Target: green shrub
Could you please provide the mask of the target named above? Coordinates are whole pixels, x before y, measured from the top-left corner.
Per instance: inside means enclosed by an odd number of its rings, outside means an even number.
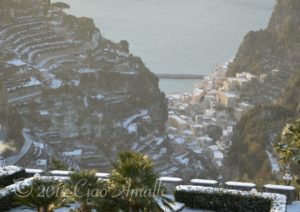
[[[2,190],[0,190],[0,211],[6,211],[12,208],[12,204],[14,196],[14,193],[10,192],[5,192]]]
[[[195,191],[175,190],[175,197],[176,201],[183,203],[188,207],[196,209],[203,209],[226,212],[269,212],[271,208],[272,200],[250,195],[248,196],[243,196],[238,194],[217,192],[209,193],[199,191]]]

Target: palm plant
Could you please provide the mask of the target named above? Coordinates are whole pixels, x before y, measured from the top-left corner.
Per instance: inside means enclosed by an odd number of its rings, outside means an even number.
[[[79,211],[82,212],[89,212],[92,210],[93,206],[93,199],[96,197],[93,195],[96,195],[98,190],[104,187],[104,182],[99,180],[97,176],[96,175],[96,171],[94,170],[84,170],[79,172],[75,172],[70,175],[70,179],[67,182],[67,186],[72,194],[73,199],[81,204],[80,205]]]
[[[34,178],[31,182],[30,184],[26,185],[16,192],[15,199],[16,203],[20,205],[28,206],[33,208],[37,208],[38,212],[45,212],[52,211],[53,207],[58,207],[61,203],[63,189],[63,185],[64,184],[59,181],[52,178]]]
[[[154,171],[152,161],[145,155],[140,153],[130,152],[124,152],[119,154],[119,160],[114,164],[114,168],[112,172],[112,175],[109,181],[109,187],[112,193],[112,196],[117,199],[118,205],[122,210],[127,211],[160,211],[161,209],[158,204],[158,202],[166,204],[168,208],[170,200],[164,197],[162,192],[158,192],[154,193],[155,188],[157,184],[157,175]]]
[[[94,198],[93,199],[93,205],[96,210],[97,211],[102,212],[106,211],[113,212],[119,212],[119,209],[117,199],[113,197],[112,193],[110,192],[109,191],[107,186],[105,186],[103,190],[103,187],[99,189],[104,191],[103,193],[99,195]]]

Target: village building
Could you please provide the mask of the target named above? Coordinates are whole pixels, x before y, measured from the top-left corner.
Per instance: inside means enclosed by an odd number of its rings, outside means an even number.
[[[71,159],[75,161],[80,161],[82,156],[82,150],[80,149],[75,149],[77,150],[63,152],[62,155],[64,157]]]
[[[185,121],[182,117],[175,115],[173,115],[169,117],[168,121],[170,126],[174,127],[175,128],[181,132],[188,128],[188,124],[186,120]]]
[[[192,97],[191,99],[191,103],[196,104],[200,103],[205,95],[206,91],[205,93],[205,90],[197,88],[196,87],[193,91]]]
[[[219,147],[215,145],[212,145],[208,147],[208,149],[209,155],[214,165],[218,167],[221,167],[223,163],[224,158],[224,154],[220,151]]]
[[[172,144],[174,152],[174,154],[181,154],[186,152],[185,143],[185,141],[183,137],[176,137],[173,141],[172,139]]]
[[[235,93],[231,92],[228,92],[224,91],[221,87],[218,91],[218,97],[219,101],[221,104],[222,105],[226,107],[235,107],[237,103],[238,97],[239,96]]]

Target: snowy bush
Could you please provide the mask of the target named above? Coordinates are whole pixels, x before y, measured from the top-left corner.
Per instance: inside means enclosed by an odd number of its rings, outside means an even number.
[[[4,187],[12,184],[16,181],[23,178],[26,178],[26,174],[25,169],[15,166],[7,166],[5,167],[0,167],[0,187]]]
[[[265,212],[286,212],[286,197],[283,195],[267,193],[249,192],[233,190],[229,190],[216,188],[212,188],[197,186],[176,186],[175,197],[176,201],[184,203],[188,207],[199,209],[206,209],[210,210],[226,212],[233,211],[242,211]]]

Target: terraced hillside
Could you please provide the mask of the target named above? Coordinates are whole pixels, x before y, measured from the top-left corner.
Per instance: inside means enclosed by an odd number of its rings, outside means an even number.
[[[164,129],[164,124],[167,118],[167,108],[165,96],[158,88],[158,78],[146,68],[141,59],[130,54],[129,45],[125,40],[115,44],[102,36],[100,31],[94,24],[93,20],[85,17],[78,18],[67,14],[61,9],[51,5],[49,1],[30,0],[20,1],[10,1],[2,0],[0,12],[0,26],[0,76],[4,86],[1,92],[1,104],[7,105],[7,110],[19,117],[22,121],[23,125],[18,131],[20,135],[23,127],[33,141],[28,153],[22,159],[22,163],[29,164],[33,166],[44,166],[45,162],[49,164],[53,158],[58,158],[71,167],[95,167],[105,169],[110,167],[110,162],[119,150],[138,149],[144,147],[160,138],[160,134]],[[6,151],[7,156],[17,154],[23,144],[21,138],[11,138],[7,132],[10,130],[8,126],[10,116],[1,119],[6,137],[4,141],[6,145],[18,146],[15,150]],[[156,152],[165,145],[163,141],[159,144],[163,146],[145,147],[144,151]]]

